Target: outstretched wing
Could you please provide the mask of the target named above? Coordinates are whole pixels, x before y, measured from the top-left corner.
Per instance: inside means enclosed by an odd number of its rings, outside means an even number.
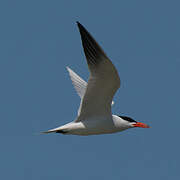
[[[82,100],[79,111],[79,117],[77,121],[81,121],[88,118],[92,117],[103,116],[111,116],[111,103],[114,95],[117,90],[120,86],[120,79],[117,70],[98,44],[86,29],[78,22],[77,23],[81,36],[82,43],[84,51],[87,61],[88,67],[90,71],[90,75],[86,89],[85,93]]]
[[[85,93],[86,88],[87,84],[81,77],[76,74],[73,70],[68,67],[67,68],[67,69],[69,73],[70,77],[72,81],[72,83],[77,93],[80,97],[82,99]]]
[[[81,99],[82,99],[85,93],[86,88],[87,84],[87,82],[82,79],[79,75],[74,72],[71,68],[67,67],[66,67],[69,73],[70,77],[72,81],[72,83],[77,93]],[[114,103],[114,102],[113,100],[111,105],[115,104]]]

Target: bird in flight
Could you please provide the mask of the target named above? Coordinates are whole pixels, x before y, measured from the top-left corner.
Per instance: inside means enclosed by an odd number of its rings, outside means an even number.
[[[77,135],[92,135],[114,133],[119,132],[131,128],[137,127],[146,128],[150,127],[144,123],[135,121],[135,120],[127,116],[123,116],[117,115],[112,114],[111,107],[114,103],[112,100],[116,92],[120,86],[120,79],[117,71],[115,67],[99,45],[88,31],[78,22],[77,23],[80,32],[82,43],[88,66],[90,73],[89,79],[87,83],[72,70],[68,66],[67,69],[73,84],[77,92],[81,99],[80,107],[79,108],[77,117],[74,121],[53,129],[43,132],[44,133],[57,133]]]

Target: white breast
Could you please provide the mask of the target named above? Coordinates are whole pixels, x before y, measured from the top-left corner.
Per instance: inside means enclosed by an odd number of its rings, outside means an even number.
[[[124,130],[130,128],[126,122],[122,119],[115,115],[111,115],[113,116],[108,118],[110,119],[104,119],[108,117],[101,117],[97,118],[89,119],[82,121],[76,122],[72,122],[61,127],[61,129],[67,132],[66,134],[83,135],[88,135],[103,134],[119,132]]]

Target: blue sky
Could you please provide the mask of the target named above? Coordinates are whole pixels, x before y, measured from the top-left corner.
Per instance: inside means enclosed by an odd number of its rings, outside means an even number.
[[[180,178],[179,168],[180,156],[179,133],[180,121],[179,117],[180,97],[180,86],[179,82],[180,72],[180,10],[179,12],[180,2],[175,0],[153,0],[149,1],[143,0],[97,1],[87,1],[83,0],[73,1],[45,0],[17,1],[1,0],[0,5],[0,92],[0,172],[0,179],[24,179],[28,180],[37,179],[49,180],[66,179],[100,179],[107,180],[111,179],[136,180],[144,179],[148,180],[157,179],[167,180]],[[44,135],[38,135],[37,133],[66,123],[75,119],[80,100],[73,87],[65,67],[69,66],[87,81],[88,71],[80,40],[80,36],[76,24],[77,20],[81,22],[96,39],[100,44],[117,68],[121,78],[122,85],[115,97],[114,102],[113,113],[131,116],[135,119],[151,125],[151,129],[134,128],[117,134],[84,137],[76,136],[65,136],[56,134]]]

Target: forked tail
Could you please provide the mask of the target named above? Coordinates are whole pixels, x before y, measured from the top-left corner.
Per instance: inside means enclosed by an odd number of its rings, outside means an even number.
[[[41,132],[43,134],[55,133],[59,133],[63,134],[68,133],[64,130],[62,130],[55,128],[57,129],[51,129],[47,131]]]

